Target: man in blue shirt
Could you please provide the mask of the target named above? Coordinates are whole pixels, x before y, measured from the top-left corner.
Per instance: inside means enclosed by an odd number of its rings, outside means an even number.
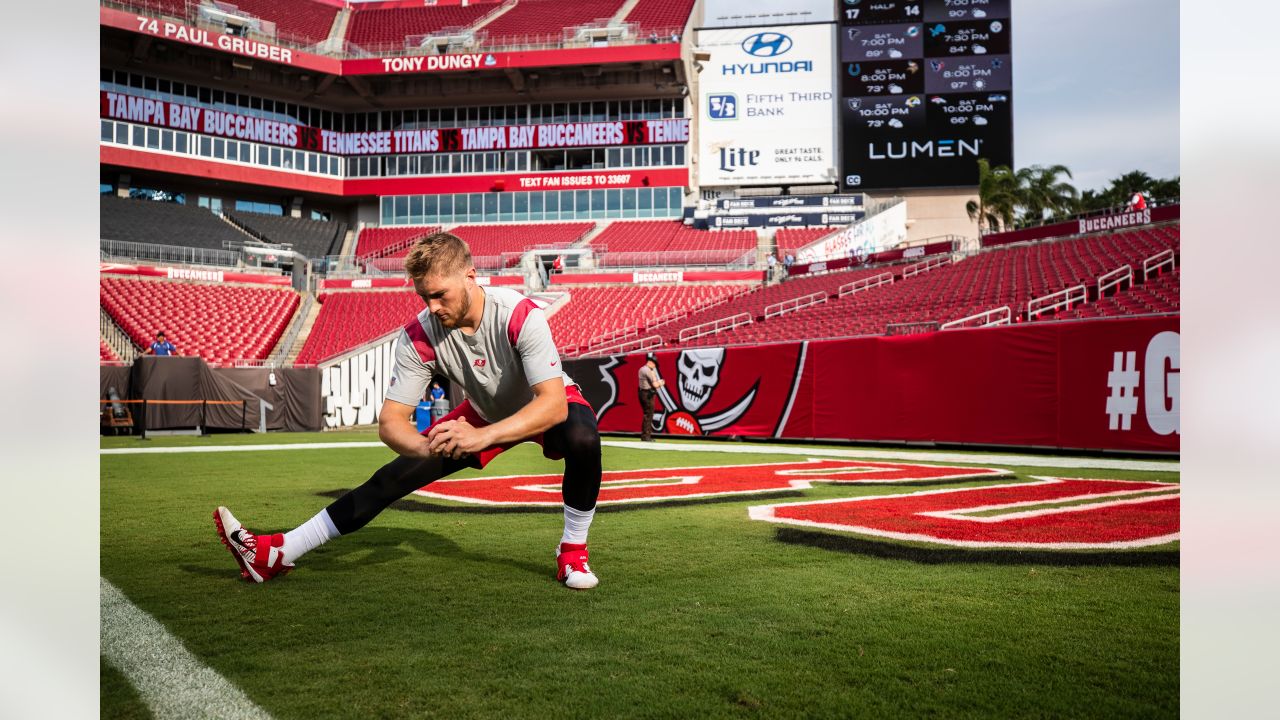
[[[156,339],[144,352],[144,354],[153,354],[157,356],[174,356],[178,355],[176,348],[172,343],[167,340],[163,331],[159,331],[156,335]]]

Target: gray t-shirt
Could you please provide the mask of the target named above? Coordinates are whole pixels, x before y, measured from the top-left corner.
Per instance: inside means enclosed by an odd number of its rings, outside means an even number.
[[[656,389],[656,384],[659,379],[655,370],[651,368],[646,364],[640,368],[638,377],[639,389],[646,390]]]
[[[473,336],[458,329],[446,330],[426,308],[403,329],[395,349],[395,364],[385,398],[408,405],[416,405],[423,397],[434,373],[443,375],[463,388],[472,405],[482,418],[492,423],[513,415],[533,399],[531,386],[561,376],[566,387],[575,384],[564,372],[544,313],[534,302],[518,292],[504,288],[483,287],[485,299],[481,323]]]

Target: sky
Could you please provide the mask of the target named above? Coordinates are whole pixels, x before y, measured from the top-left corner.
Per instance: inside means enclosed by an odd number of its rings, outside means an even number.
[[[1013,34],[1014,116],[1014,157],[1016,166],[1063,164],[1072,171],[1075,186],[1081,189],[1102,189],[1112,178],[1139,169],[1158,179],[1179,176],[1179,3],[1175,0],[1069,0],[1014,0],[1010,25]]]

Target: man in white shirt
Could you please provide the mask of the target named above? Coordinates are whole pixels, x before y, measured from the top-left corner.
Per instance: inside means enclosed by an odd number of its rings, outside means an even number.
[[[557,550],[557,578],[572,589],[589,589],[599,582],[588,564],[586,538],[594,513],[601,480],[600,442],[594,413],[571,379],[564,373],[544,314],[531,300],[510,289],[479,287],[467,243],[441,231],[418,241],[405,260],[405,267],[427,308],[405,326],[396,348],[396,363],[379,417],[379,438],[401,456],[379,469],[366,483],[342,496],[304,524],[289,533],[253,534],[244,529],[224,506],[214,511],[214,520],[223,543],[231,550],[245,579],[262,582],[289,571],[298,557],[330,539],[359,530],[391,503],[432,482],[467,467],[482,467],[503,451],[528,439],[541,444],[546,457],[566,460],[563,484],[564,532]],[[468,399],[422,434],[412,424],[413,412],[435,374],[442,374],[465,389]]]

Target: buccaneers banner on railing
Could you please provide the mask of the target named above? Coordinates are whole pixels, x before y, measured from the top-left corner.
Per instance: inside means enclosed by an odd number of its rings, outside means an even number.
[[[652,269],[627,272],[615,272],[555,274],[549,277],[551,284],[620,284],[669,283],[698,282],[737,282],[760,281],[762,277],[762,270],[716,271],[662,270]]]
[[[657,351],[659,373],[667,382],[655,402],[654,428],[673,434],[922,442],[1164,452],[1179,452],[1180,353],[1178,316],[1033,324],[910,335],[739,347]],[[566,361],[566,368],[597,411],[602,431],[638,432],[642,423],[636,380],[644,355]]]
[[[290,276],[275,274],[243,273],[211,268],[207,269],[183,267],[161,267],[115,263],[99,263],[100,274],[127,275],[162,278],[174,280],[189,280],[215,283],[232,282],[290,286],[291,282]]]
[[[320,279],[318,286],[318,290],[357,289],[412,288],[413,282],[406,276],[342,279]],[[476,284],[483,286],[516,286],[523,285],[526,279],[521,275],[497,275],[493,276],[476,276]]]
[[[504,126],[340,132],[122,93],[100,91],[100,117],[221,137],[346,156],[609,146],[685,143],[689,138],[689,118],[539,124]]]
[[[981,246],[987,247],[1054,237],[1108,231],[1117,231],[1144,225],[1180,219],[1180,205],[1171,205],[1154,208],[1119,212],[1018,230],[982,235]]]

